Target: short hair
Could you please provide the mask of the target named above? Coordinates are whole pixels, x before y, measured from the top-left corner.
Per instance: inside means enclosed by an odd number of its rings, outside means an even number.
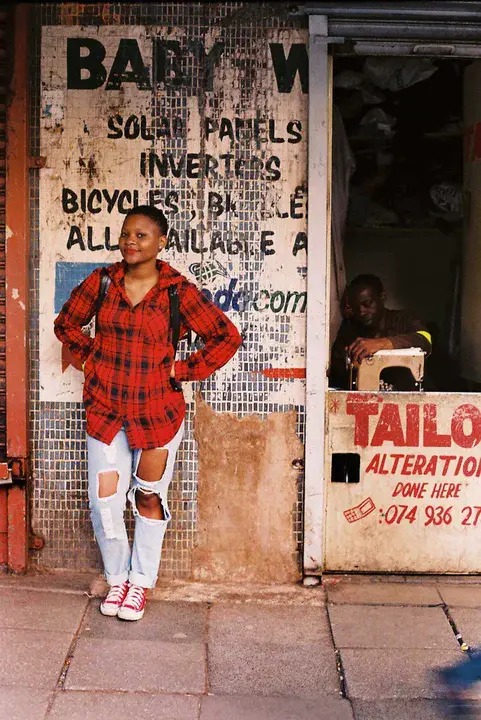
[[[352,280],[347,289],[347,296],[351,299],[354,292],[358,291],[362,289],[369,288],[375,292],[379,297],[384,291],[384,287],[380,278],[372,274],[360,274]]]
[[[163,235],[167,235],[168,229],[168,225],[167,220],[163,212],[155,206],[147,205],[138,205],[130,209],[126,214],[125,219],[135,215],[142,215],[150,219],[157,224],[162,234]]]

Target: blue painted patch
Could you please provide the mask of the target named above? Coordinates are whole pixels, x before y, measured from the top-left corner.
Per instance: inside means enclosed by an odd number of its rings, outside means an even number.
[[[55,313],[59,312],[74,288],[78,285],[94,270],[99,267],[104,267],[110,263],[67,262],[57,262],[55,270],[55,286],[54,309]]]

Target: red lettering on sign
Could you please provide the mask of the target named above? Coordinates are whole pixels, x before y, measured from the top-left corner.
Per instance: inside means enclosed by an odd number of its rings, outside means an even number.
[[[457,408],[453,414],[451,425],[451,431],[454,442],[461,447],[466,448],[472,448],[479,444],[481,437],[481,414],[478,408],[469,404],[464,404]],[[471,427],[471,432],[466,434],[464,428],[465,420],[470,421]]]
[[[475,457],[469,456],[471,457],[466,458],[463,464],[463,473],[465,477],[469,477],[473,476],[476,471],[478,462]]]
[[[405,446],[405,441],[403,433],[398,405],[393,403],[386,403],[382,409],[373,437],[371,443],[372,446],[380,446],[385,442],[391,441],[396,446],[400,447]]]
[[[424,406],[424,417],[423,440],[423,445],[426,447],[447,447],[451,446],[451,436],[446,434],[437,434],[437,405],[429,403]]]
[[[459,495],[461,488],[461,484],[447,483],[435,483],[432,489],[431,494],[431,498],[449,498],[453,497],[455,498],[459,497]]]
[[[407,404],[406,409],[406,447],[414,447],[419,446],[420,416],[420,410],[419,405],[411,404]]]
[[[438,457],[437,455],[433,455],[430,459],[424,471],[424,475],[426,475],[431,474],[433,477],[436,473],[437,469],[437,463]]]
[[[402,454],[391,454],[391,458],[394,458],[394,461],[392,469],[392,474],[395,474],[397,470],[398,465],[399,461],[405,456]]]
[[[453,411],[449,433],[440,432],[438,428],[438,405],[434,403],[423,404],[422,431],[421,438],[421,404],[409,403],[405,405],[405,417],[401,418],[404,406],[393,402],[384,402],[381,396],[351,393],[346,400],[346,414],[354,417],[354,444],[361,447],[380,447],[386,443],[398,447],[417,448],[420,444],[426,448],[446,448],[456,445],[463,448],[473,448],[481,444],[481,408],[471,404],[462,404]],[[460,474],[462,468],[463,458],[455,455],[441,455],[443,476],[453,472],[453,466],[456,461],[454,475]],[[419,473],[430,474],[430,464],[426,467],[421,459],[415,461],[413,469],[409,464],[405,466],[404,474]],[[387,464],[387,458],[392,456],[394,467],[391,472],[396,472],[401,458],[394,454],[383,460],[379,459],[378,471],[385,475]],[[468,476],[476,474],[481,477],[481,463],[474,471],[468,463]],[[370,415],[379,415],[373,433],[370,424]]]
[[[427,459],[425,455],[417,455],[415,460],[413,469],[412,474],[415,475],[421,475],[427,461]]]
[[[441,455],[440,454],[439,459],[445,462],[443,467],[442,474],[444,476],[447,474],[451,461],[455,460],[457,456],[449,455]]]
[[[354,444],[363,447],[367,447],[369,443],[369,415],[378,415],[379,409],[379,401],[374,402],[370,402],[358,396],[347,398],[346,405],[346,415],[354,415],[355,419]]]
[[[427,483],[404,483],[400,482],[396,484],[393,494],[393,498],[394,497],[400,494],[404,497],[410,497],[423,498],[425,493],[427,489]]]
[[[366,473],[371,472],[377,473],[378,471],[380,458],[380,454],[378,452],[371,460],[366,468]]]
[[[388,474],[390,472],[389,471],[385,469],[386,457],[385,453],[382,457],[381,462],[379,469],[379,474],[384,475]]]
[[[409,454],[405,456],[401,472],[402,475],[411,475],[412,473],[412,468],[414,455]]]

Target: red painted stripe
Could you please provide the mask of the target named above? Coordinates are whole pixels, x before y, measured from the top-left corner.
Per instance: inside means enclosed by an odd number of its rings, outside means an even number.
[[[6,534],[8,530],[8,521],[7,516],[8,512],[7,497],[7,487],[0,487],[0,534]]]
[[[305,368],[267,368],[259,371],[261,374],[268,378],[280,379],[285,378],[300,378],[302,379],[306,377],[306,373]]]
[[[8,538],[7,533],[0,533],[0,565],[6,565],[8,559],[7,542]]]

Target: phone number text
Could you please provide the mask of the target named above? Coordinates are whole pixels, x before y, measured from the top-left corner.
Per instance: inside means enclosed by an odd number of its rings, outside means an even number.
[[[425,526],[431,526],[449,525],[460,520],[461,526],[481,526],[481,506],[465,506],[461,510],[455,509],[451,506],[433,505],[428,505],[424,507],[420,507],[416,505],[392,504],[386,511],[380,510],[380,518],[379,523],[390,525],[405,523],[423,522]],[[460,518],[458,514],[460,512]]]

